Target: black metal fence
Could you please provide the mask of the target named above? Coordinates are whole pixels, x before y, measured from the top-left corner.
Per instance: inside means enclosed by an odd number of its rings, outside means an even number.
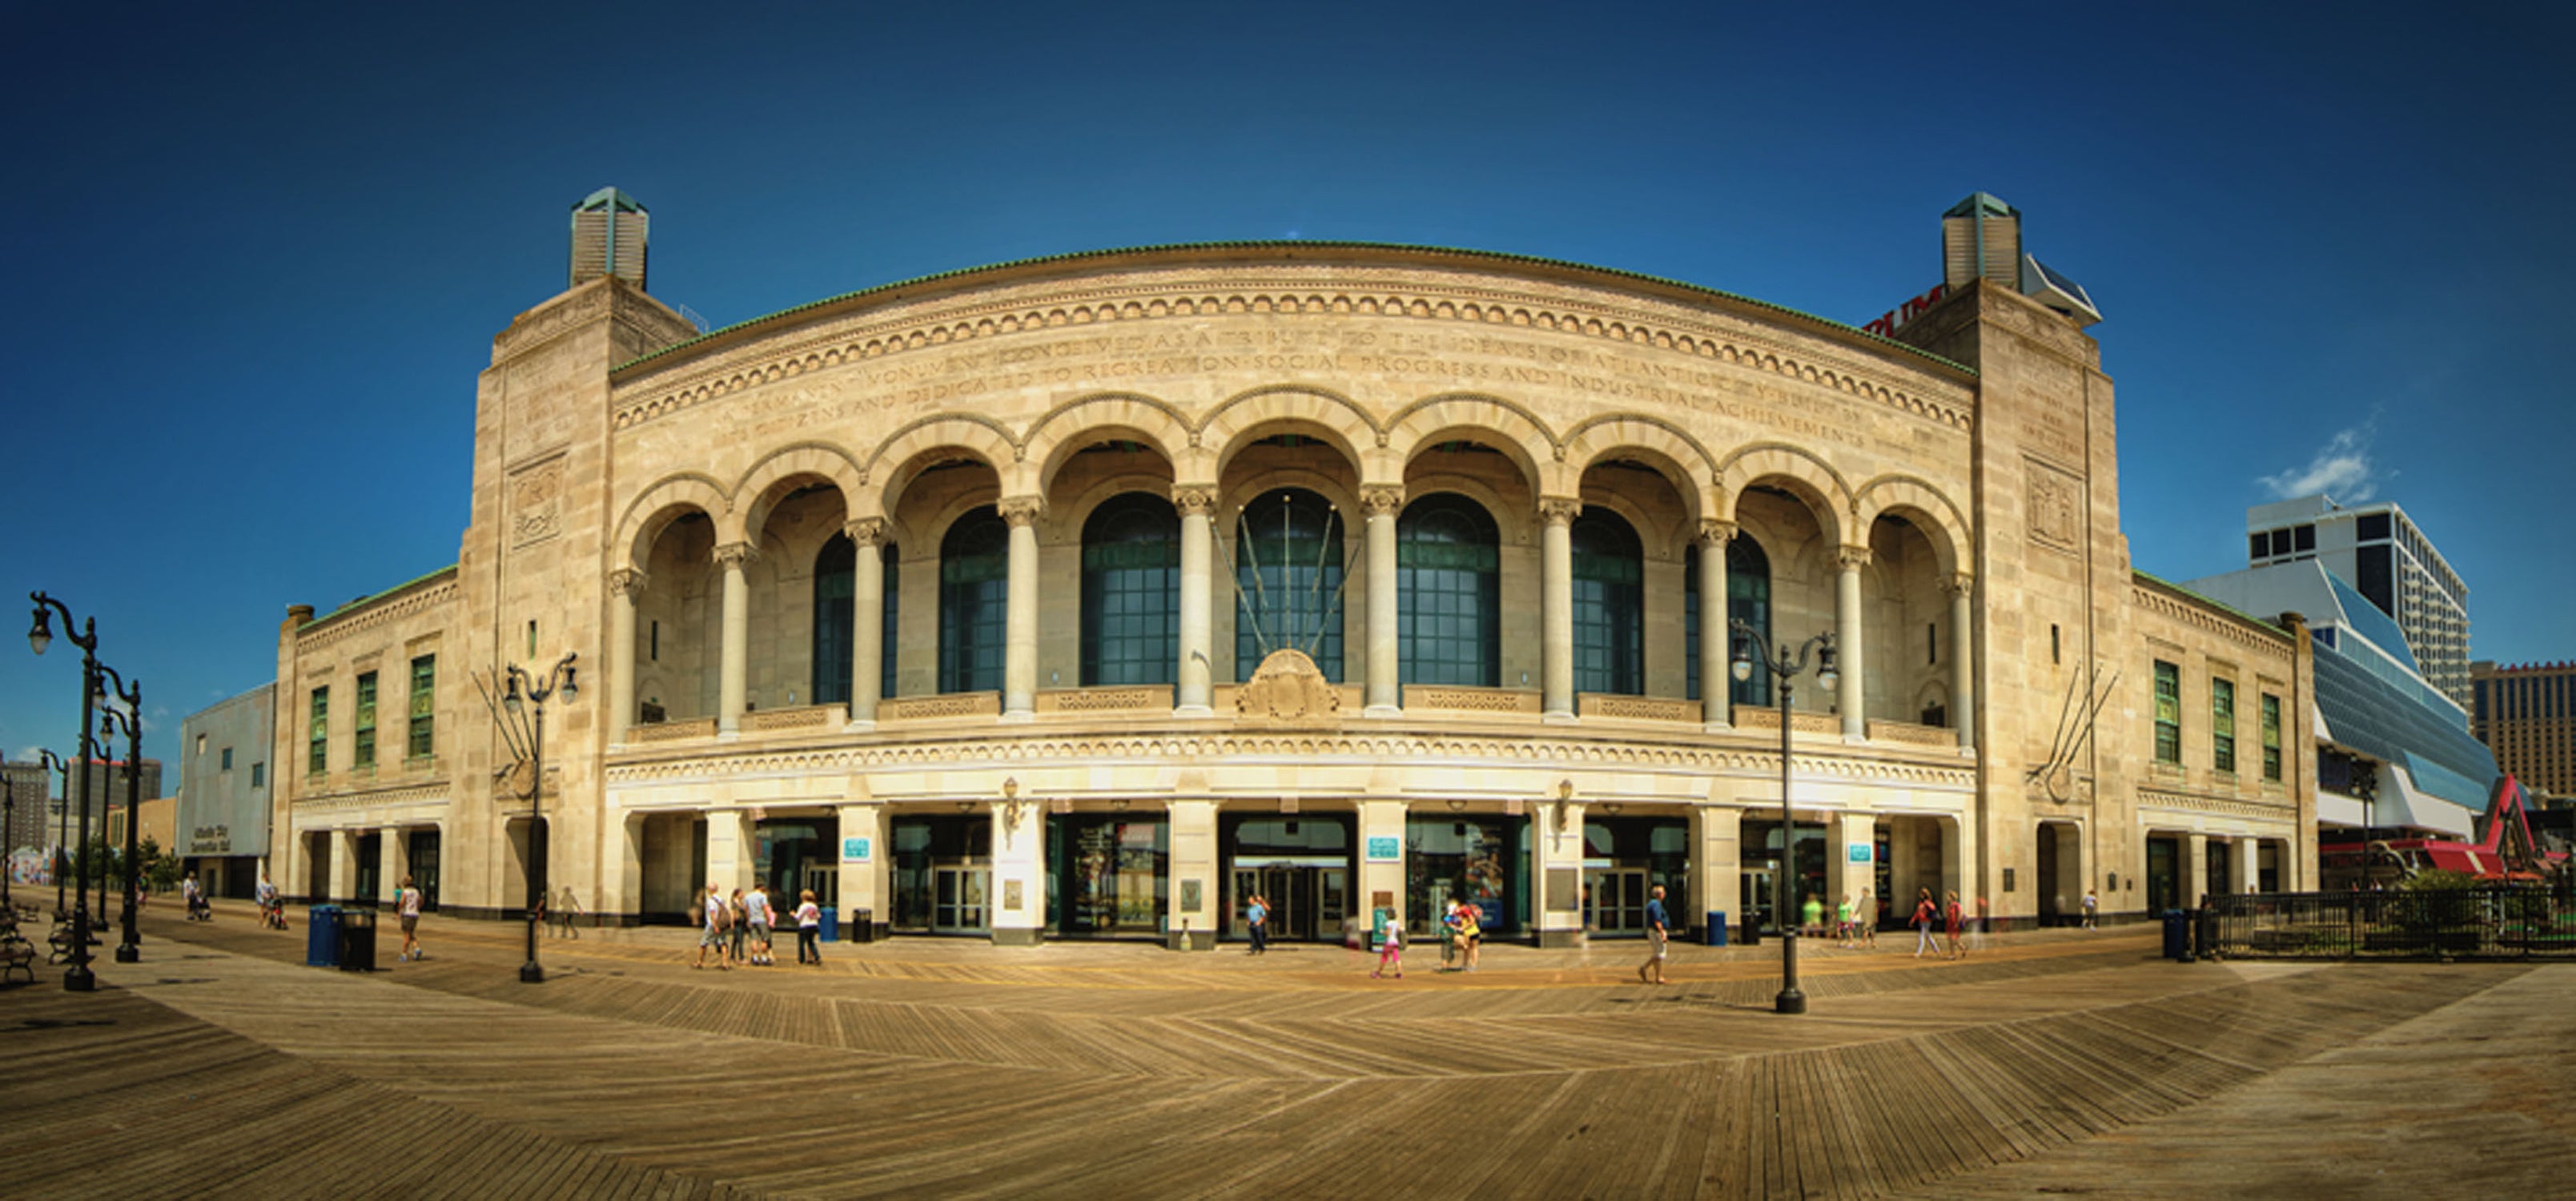
[[[2410,959],[2525,959],[2556,957],[2576,959],[2576,893],[2564,888],[2502,886],[2448,890],[2227,895],[2212,897],[2199,918],[2200,953],[2229,958]]]

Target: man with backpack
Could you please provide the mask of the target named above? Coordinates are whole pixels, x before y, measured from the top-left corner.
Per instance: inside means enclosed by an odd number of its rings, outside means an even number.
[[[726,951],[727,905],[723,894],[715,882],[710,882],[698,901],[698,919],[701,926],[701,939],[693,969],[703,969],[709,948],[715,949],[718,970],[730,970]]]

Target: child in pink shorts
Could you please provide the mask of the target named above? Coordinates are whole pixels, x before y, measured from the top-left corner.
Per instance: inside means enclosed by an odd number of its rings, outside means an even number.
[[[1385,924],[1381,945],[1381,954],[1378,968],[1372,971],[1372,978],[1382,978],[1391,964],[1395,978],[1402,978],[1402,961],[1403,933],[1400,921],[1391,915]]]

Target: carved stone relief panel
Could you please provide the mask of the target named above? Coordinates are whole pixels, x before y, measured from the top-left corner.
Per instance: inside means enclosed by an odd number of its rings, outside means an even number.
[[[2083,534],[2084,482],[2067,472],[2034,458],[2026,458],[2025,510],[2029,537],[2035,544],[2072,552],[2080,545]]]
[[[555,458],[520,470],[512,475],[507,486],[510,545],[515,549],[557,536],[561,527],[562,459]]]

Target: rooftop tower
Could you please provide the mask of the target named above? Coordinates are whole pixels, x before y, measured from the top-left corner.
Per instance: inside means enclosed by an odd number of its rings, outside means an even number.
[[[649,213],[642,204],[613,186],[593,193],[572,208],[572,238],[568,287],[575,287],[604,275],[617,275],[643,289],[646,285]]]

